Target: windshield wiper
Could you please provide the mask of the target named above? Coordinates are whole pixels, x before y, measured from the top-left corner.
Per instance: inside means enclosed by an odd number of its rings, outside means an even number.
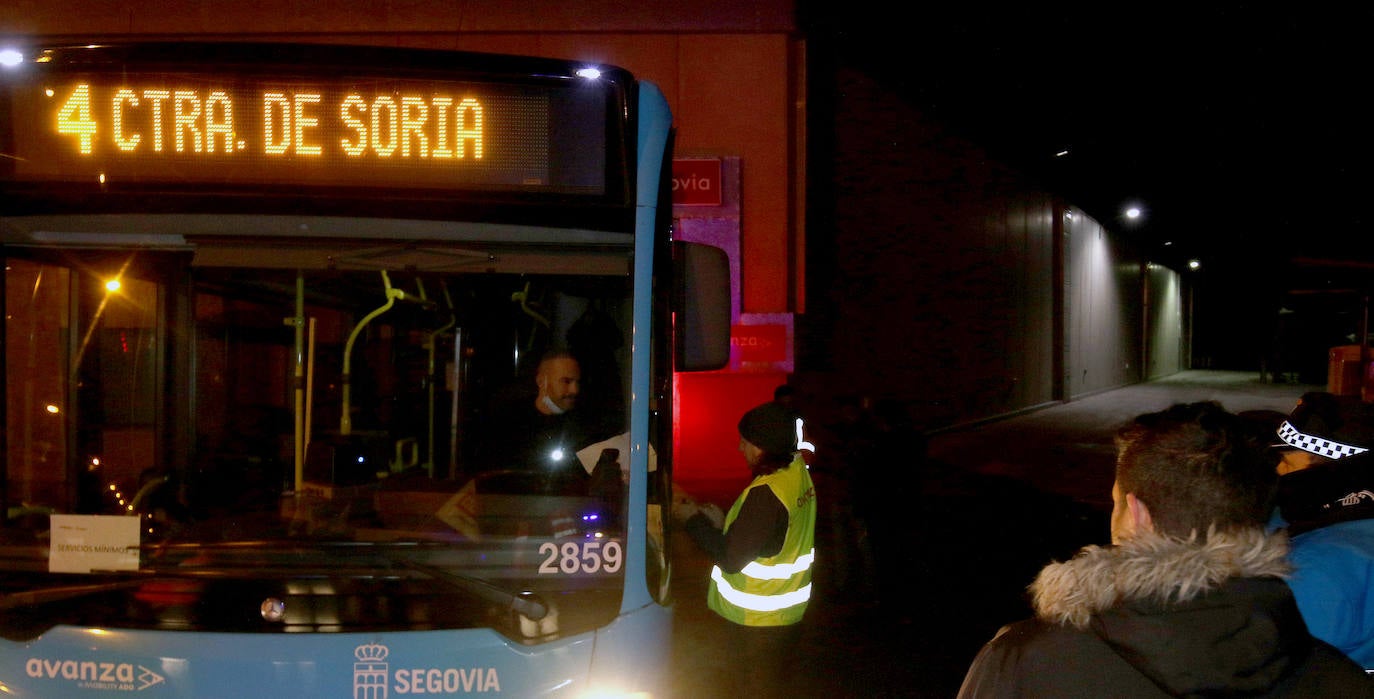
[[[538,595],[530,591],[512,592],[481,579],[450,572],[440,568],[388,555],[388,559],[402,566],[422,573],[434,579],[473,595],[483,600],[509,609],[532,621],[540,621],[549,614],[549,606]]]
[[[107,575],[119,575],[125,579],[81,585],[62,585],[0,595],[0,611],[136,587],[156,578],[203,578],[228,579],[247,573],[243,568],[223,566],[145,566],[136,571],[92,571]],[[418,562],[387,552],[382,555],[388,563],[415,572],[484,601],[514,612],[532,621],[540,621],[549,614],[549,605],[536,593],[529,591],[513,592],[487,581]],[[257,568],[251,572],[255,577],[300,578],[342,578],[363,579],[392,577],[397,572],[395,568],[332,568],[312,566],[311,567]],[[429,548],[422,542],[308,542],[307,547],[323,551],[337,548],[402,549]],[[279,541],[251,541],[198,547],[226,550],[255,550],[282,547],[288,543]],[[302,542],[293,540],[289,545],[299,547]],[[187,543],[186,548],[198,548]],[[184,545],[172,544],[176,549]]]
[[[391,563],[419,573],[490,603],[513,611],[532,621],[540,621],[549,614],[549,605],[538,595],[530,591],[513,592],[482,579],[452,572],[438,567],[415,562],[393,552],[404,549],[417,550],[447,548],[444,544],[403,541],[394,542],[312,541],[291,540],[287,541],[257,540],[205,545],[172,544],[171,549],[185,546],[189,548],[239,550],[282,549],[288,547],[304,547],[326,552],[338,549],[366,549],[381,550],[383,559]],[[198,573],[193,572],[196,568],[169,568],[156,571],[163,574],[178,576],[213,575],[215,569],[203,569]],[[348,575],[345,571],[316,569],[311,571],[317,577],[342,577]]]
[[[42,604],[139,586],[146,583],[147,579],[133,579],[81,585],[64,585],[10,593],[0,594],[0,610],[4,610],[41,605]]]
[[[0,611],[33,606],[80,597],[138,587],[154,579],[167,578],[206,578],[225,579],[245,574],[244,569],[215,567],[163,568],[145,568],[138,571],[100,571],[105,574],[130,576],[125,579],[80,585],[62,585],[0,595]],[[548,615],[549,607],[538,595],[530,591],[512,592],[483,580],[450,572],[437,567],[388,556],[388,561],[471,595],[483,601],[511,610],[532,621],[540,621]],[[369,579],[392,577],[397,573],[394,568],[338,569],[309,568],[274,571],[281,578],[336,578]],[[259,580],[265,571],[260,569],[252,572]]]

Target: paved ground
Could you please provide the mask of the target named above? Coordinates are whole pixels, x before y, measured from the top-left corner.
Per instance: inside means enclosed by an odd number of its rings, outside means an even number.
[[[1164,380],[1104,393],[1008,419],[931,436],[929,448],[932,464],[921,500],[912,507],[920,520],[908,598],[894,612],[875,606],[864,560],[831,520],[818,530],[817,594],[809,608],[797,665],[803,679],[798,697],[953,697],[976,650],[1003,624],[1029,614],[1022,592],[1043,564],[1065,558],[1082,545],[1106,542],[1113,460],[1111,436],[1117,426],[1139,414],[1162,409],[1175,402],[1216,400],[1232,411],[1263,410],[1289,411],[1302,392],[1319,387],[1262,383],[1251,373],[1188,371]],[[712,633],[713,616],[704,606],[707,563],[689,540],[680,538],[674,548],[676,611],[674,676],[678,697],[713,697],[719,654]]]

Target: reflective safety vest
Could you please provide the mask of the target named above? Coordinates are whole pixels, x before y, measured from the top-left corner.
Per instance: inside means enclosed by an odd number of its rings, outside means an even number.
[[[768,487],[788,511],[788,528],[782,548],[776,555],[755,559],[737,573],[726,573],[717,566],[712,567],[708,598],[708,607],[730,621],[748,626],[779,626],[797,623],[801,620],[811,594],[812,565],[814,560],[814,534],[817,511],[814,485],[802,457],[798,454],[787,468],[756,477],[734,503],[725,520],[726,532],[736,519],[749,491],[756,487]]]

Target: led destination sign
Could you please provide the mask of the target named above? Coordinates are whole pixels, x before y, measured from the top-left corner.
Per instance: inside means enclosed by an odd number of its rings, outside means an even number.
[[[521,85],[398,79],[276,79],[260,76],[220,78],[190,73],[62,73],[13,86],[9,95],[11,143],[5,145],[13,180],[118,183],[262,184],[538,191],[581,194],[602,194],[606,184],[606,94],[590,85]]]

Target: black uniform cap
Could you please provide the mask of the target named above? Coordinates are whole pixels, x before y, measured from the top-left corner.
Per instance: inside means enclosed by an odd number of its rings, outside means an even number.
[[[739,421],[738,428],[742,437],[767,453],[780,456],[790,455],[797,450],[796,416],[784,406],[775,402],[769,402],[756,407],[747,412]]]

